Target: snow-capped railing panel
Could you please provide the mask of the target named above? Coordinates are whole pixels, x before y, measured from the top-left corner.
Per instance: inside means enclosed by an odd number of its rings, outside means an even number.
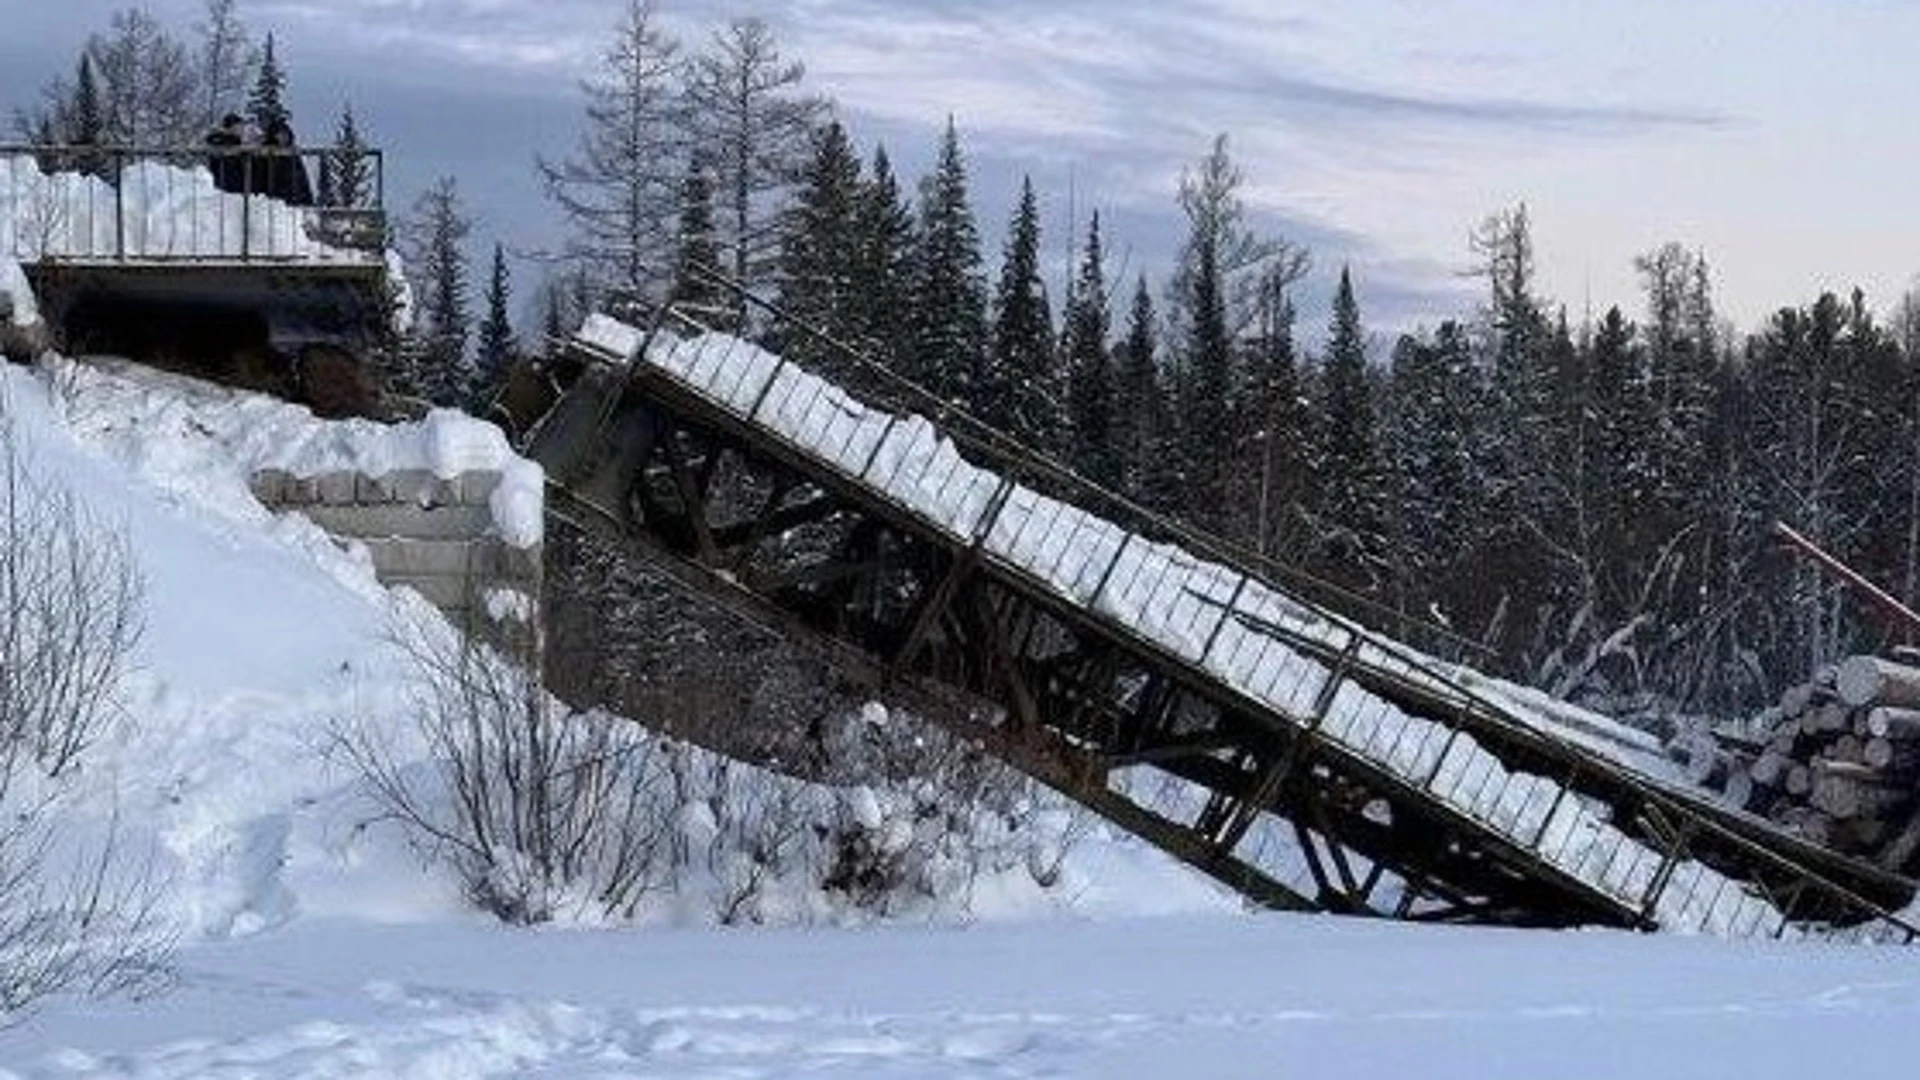
[[[1414,688],[1423,701],[1439,696],[1498,724],[1498,711],[1452,683],[1416,654],[1292,598],[1263,579],[1150,538],[1015,481],[1021,460],[1001,457],[1004,472],[977,467],[929,419],[875,408],[789,361],[727,335],[658,336],[641,356],[637,331],[598,319],[583,330],[583,340],[656,369],[732,415],[901,507],[955,540],[975,543],[990,564],[1055,592],[1153,649],[1214,676],[1234,695],[1431,801],[1651,925],[1737,936],[1797,933],[1795,907],[1808,888],[1866,918],[1846,935],[1907,941],[1915,932],[1867,902],[1778,859],[1779,877],[1795,884],[1770,900],[1758,883],[1729,877],[1690,856],[1690,839],[1715,827],[1647,792],[1647,800],[1673,825],[1664,837],[1631,835],[1561,779],[1510,769],[1451,713],[1412,716],[1379,691],[1397,686]],[[1569,748],[1574,761],[1591,756]]]
[[[24,263],[245,263],[378,264],[384,257],[387,224],[381,207],[382,159],[378,150],[362,151],[350,167],[354,179],[344,186],[334,180],[344,167],[332,151],[294,148],[178,149],[53,146],[0,146],[0,255]]]

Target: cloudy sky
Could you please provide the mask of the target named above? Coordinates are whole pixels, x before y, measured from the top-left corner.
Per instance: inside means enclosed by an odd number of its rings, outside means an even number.
[[[1574,312],[1618,302],[1638,312],[1631,257],[1670,239],[1706,252],[1724,313],[1748,329],[1776,307],[1858,284],[1883,309],[1920,273],[1920,216],[1909,208],[1920,148],[1900,118],[1920,84],[1911,57],[1920,40],[1920,4],[1899,0],[1345,0],[1310,5],[1289,0],[790,0],[786,3],[659,0],[663,16],[691,44],[727,14],[762,15],[866,146],[883,139],[904,173],[919,173],[949,112],[966,140],[990,264],[996,264],[1011,191],[1028,172],[1047,201],[1050,247],[1062,259],[1069,213],[1101,209],[1124,273],[1161,271],[1181,233],[1173,196],[1180,171],[1224,131],[1247,176],[1246,199],[1259,225],[1313,249],[1318,292],[1342,262],[1352,264],[1370,323],[1400,328],[1464,312],[1473,301],[1466,234],[1486,213],[1525,200],[1534,219],[1542,289]],[[565,153],[580,109],[575,85],[602,50],[624,0],[241,0],[253,27],[278,30],[303,137],[323,137],[341,101],[351,99],[373,137],[391,148],[389,202],[402,202],[438,173],[454,173],[482,220],[479,232],[525,250],[552,245],[557,226],[532,177],[532,155]],[[7,0],[0,22],[0,103],[24,102],[124,0]],[[200,0],[151,0],[149,8],[184,31],[196,19]]]

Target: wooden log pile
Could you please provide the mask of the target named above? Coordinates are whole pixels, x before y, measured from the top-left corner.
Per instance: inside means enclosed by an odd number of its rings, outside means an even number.
[[[1814,841],[1897,872],[1920,873],[1920,735],[1920,667],[1872,656],[1853,656],[1791,689],[1738,733],[1700,732],[1678,735],[1669,748],[1693,781],[1722,793],[1730,804],[1766,817]]]

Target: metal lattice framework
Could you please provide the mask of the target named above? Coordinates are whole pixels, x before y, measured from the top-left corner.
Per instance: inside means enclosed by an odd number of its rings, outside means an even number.
[[[548,469],[553,509],[647,557],[693,591],[813,647],[836,664],[1257,902],[1281,908],[1510,925],[1682,928],[1740,936],[1817,934],[1909,942],[1917,931],[1890,913],[1912,899],[1912,884],[1635,773],[1602,754],[1562,740],[1466,687],[1430,655],[1462,644],[1150,515],[997,435],[806,327],[780,326],[789,360],[710,332],[685,312],[667,312],[632,358],[578,340],[569,349],[586,371],[534,432],[528,451]],[[1419,653],[1332,610],[1336,606],[1422,644]]]

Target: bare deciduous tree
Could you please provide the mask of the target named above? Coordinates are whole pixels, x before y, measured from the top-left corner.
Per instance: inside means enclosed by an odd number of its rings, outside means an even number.
[[[811,136],[827,109],[824,99],[798,92],[805,66],[782,58],[768,25],[757,17],[736,18],[714,34],[708,50],[693,60],[688,85],[691,130],[715,174],[721,243],[732,278],[749,288],[767,283],[780,247],[778,224],[785,199],[809,153]],[[745,325],[745,299],[737,297],[734,325]]]
[[[186,146],[196,144],[201,132],[198,66],[192,62],[191,49],[173,37],[151,14],[140,8],[128,8],[114,14],[108,32],[91,36],[85,48],[100,82],[109,143],[145,146]]]
[[[586,100],[586,123],[574,153],[558,162],[536,161],[548,193],[566,218],[571,230],[565,255],[589,275],[595,288],[657,299],[669,268],[683,149],[680,48],[659,25],[651,0],[630,0],[600,72],[580,84]]]
[[[198,41],[200,125],[209,129],[226,113],[238,110],[243,103],[251,74],[259,59],[259,49],[236,11],[236,0],[206,0],[204,19],[194,26]]]

